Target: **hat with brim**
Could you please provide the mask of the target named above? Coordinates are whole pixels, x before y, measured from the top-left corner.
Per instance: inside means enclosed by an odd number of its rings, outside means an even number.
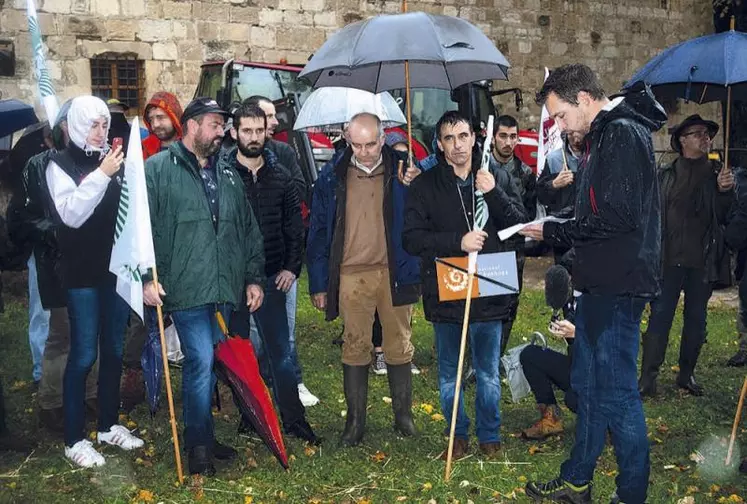
[[[703,119],[699,114],[693,114],[687,118],[673,129],[670,144],[673,150],[679,153],[683,152],[680,138],[682,135],[689,127],[701,125],[707,128],[711,139],[716,135],[719,130],[718,124],[712,121]]]
[[[211,113],[218,114],[226,118],[230,114],[221,108],[215,99],[207,97],[201,97],[195,99],[187,105],[181,117],[180,123],[184,126],[188,120],[202,115]]]
[[[126,112],[130,107],[126,104],[115,98],[111,98],[106,101],[107,106],[111,109],[111,107],[121,107],[122,111],[122,112]]]

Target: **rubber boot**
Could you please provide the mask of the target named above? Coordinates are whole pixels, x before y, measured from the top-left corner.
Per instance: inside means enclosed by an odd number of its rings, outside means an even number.
[[[642,397],[652,397],[656,395],[657,391],[657,379],[660,367],[664,361],[668,339],[654,333],[646,332],[642,338],[642,345],[643,351],[641,369],[641,374],[638,385],[640,393]]]
[[[563,433],[563,423],[560,417],[557,405],[537,404],[541,415],[541,419],[530,427],[522,431],[522,438],[530,440],[542,440],[549,436]]]
[[[363,437],[365,427],[367,402],[368,384],[368,376],[369,366],[355,366],[343,365],[344,390],[347,406],[347,415],[345,428],[341,438],[341,444],[344,446],[354,446],[360,443]]]
[[[394,415],[394,426],[396,431],[404,436],[412,436],[418,433],[413,421],[411,408],[412,406],[412,379],[410,363],[399,365],[387,365],[390,392],[392,397],[392,404]]]

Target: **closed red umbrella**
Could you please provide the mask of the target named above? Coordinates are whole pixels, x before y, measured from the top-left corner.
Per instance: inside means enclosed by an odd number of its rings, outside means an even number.
[[[231,388],[238,406],[244,418],[249,421],[263,441],[285,469],[289,468],[287,455],[277,414],[269,391],[260,374],[258,363],[254,349],[250,341],[237,337],[230,337],[224,320],[220,313],[216,313],[219,325],[227,338],[216,346],[215,353],[215,366],[216,372]]]

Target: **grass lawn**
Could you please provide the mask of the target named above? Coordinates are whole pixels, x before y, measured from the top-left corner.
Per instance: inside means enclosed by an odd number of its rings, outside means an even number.
[[[218,438],[239,448],[240,458],[230,465],[219,465],[217,478],[194,480],[187,476],[184,487],[177,485],[165,394],[160,412],[152,420],[145,405],[138,406],[127,420],[146,441],[146,447],[129,454],[112,447],[102,448],[108,464],[98,470],[75,470],[63,457],[63,442],[39,427],[31,379],[31,363],[27,339],[27,315],[23,300],[8,299],[5,315],[0,318],[0,375],[4,381],[10,428],[41,443],[30,458],[4,453],[0,459],[0,503],[160,503],[213,502],[217,503],[426,502],[524,502],[523,488],[527,479],[555,477],[573,442],[574,417],[565,410],[566,434],[537,445],[523,441],[515,435],[538,417],[531,397],[512,405],[505,387],[502,408],[503,461],[483,461],[478,452],[457,464],[450,483],[443,481],[444,463],[435,459],[446,443],[442,433],[447,424],[440,414],[431,328],[419,308],[414,323],[415,360],[423,374],[413,377],[413,409],[420,436],[408,440],[393,434],[391,406],[384,400],[389,394],[386,377],[370,376],[368,429],[362,446],[343,450],[336,445],[343,426],[344,402],[339,348],[329,342],[340,333],[341,323],[328,324],[311,306],[306,295],[300,295],[297,334],[305,384],[322,399],[320,404],[307,410],[309,420],[326,441],[321,448],[308,448],[296,439],[286,440],[292,468],[285,473],[260,441],[236,435],[237,415],[227,395],[215,419]],[[698,378],[707,390],[704,398],[683,396],[674,385],[681,318],[676,319],[670,349],[660,380],[660,398],[644,403],[652,447],[649,503],[693,502],[743,502],[741,495],[747,495],[747,478],[722,465],[726,449],[721,440],[728,437],[744,372],[722,365],[735,350],[735,310],[716,307],[709,312],[709,337],[700,360]],[[521,342],[532,330],[546,327],[550,313],[539,290],[525,290],[510,347]],[[609,446],[600,458],[594,484],[594,502],[607,502],[615,487],[616,462]],[[176,392],[178,419],[181,415],[180,371],[171,369]],[[474,387],[467,390],[467,409],[474,417]],[[700,466],[690,458],[697,449],[707,458]],[[747,445],[747,418],[740,429],[742,445]]]

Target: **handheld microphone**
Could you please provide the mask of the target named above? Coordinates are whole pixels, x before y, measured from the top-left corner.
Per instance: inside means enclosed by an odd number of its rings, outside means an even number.
[[[547,270],[545,278],[545,296],[546,304],[553,309],[553,314],[552,321],[560,320],[562,310],[568,302],[572,294],[570,275],[564,267],[559,265],[554,265]]]

